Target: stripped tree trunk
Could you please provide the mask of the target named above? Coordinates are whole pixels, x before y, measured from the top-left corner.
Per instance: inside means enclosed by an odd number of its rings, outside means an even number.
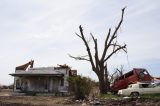
[[[96,74],[99,80],[99,85],[100,93],[105,93],[109,91],[110,89],[110,83],[108,77],[107,61],[116,53],[121,50],[122,50],[127,53],[127,51],[126,44],[122,45],[119,45],[117,42],[117,32],[119,29],[123,21],[123,17],[125,8],[123,8],[122,11],[121,19],[119,23],[115,29],[114,30],[112,34],[111,31],[111,27],[109,30],[107,36],[105,40],[103,54],[102,52],[101,59],[99,55],[97,39],[90,33],[91,36],[94,43],[94,53],[91,53],[91,51],[88,43],[85,37],[83,31],[83,27],[82,29],[81,25],[79,26],[80,34],[75,34],[80,38],[81,38],[84,43],[85,46],[88,54],[86,55],[88,56],[81,56],[75,57],[71,55],[68,55],[71,57],[77,60],[82,60],[89,61],[91,65],[92,69]],[[109,52],[109,49],[112,48],[112,52]]]

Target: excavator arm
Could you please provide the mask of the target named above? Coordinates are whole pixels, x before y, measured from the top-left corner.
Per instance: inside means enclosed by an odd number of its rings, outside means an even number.
[[[28,67],[31,68],[33,68],[34,60],[31,60],[31,61],[27,63],[16,67],[15,70],[24,70],[25,71]],[[28,66],[30,65],[30,67]]]

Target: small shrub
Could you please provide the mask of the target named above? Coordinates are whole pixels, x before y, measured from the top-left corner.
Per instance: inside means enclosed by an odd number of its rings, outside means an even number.
[[[91,79],[86,77],[83,77],[79,75],[75,77],[70,77],[68,78],[69,84],[69,88],[70,92],[74,94],[76,99],[81,99],[81,100],[85,99],[85,97],[89,95],[91,90],[93,86],[93,83]]]
[[[8,86],[7,85],[3,85],[2,88],[3,89],[8,89]]]
[[[11,84],[7,87],[10,89],[13,89],[13,86],[15,85]]]

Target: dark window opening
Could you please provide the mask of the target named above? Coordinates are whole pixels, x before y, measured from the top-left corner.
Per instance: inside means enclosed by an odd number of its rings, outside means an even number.
[[[61,84],[59,85],[64,86],[64,78],[61,79]]]
[[[16,80],[16,89],[20,89],[21,85],[20,87],[20,80]]]
[[[133,75],[133,71],[131,71],[125,74],[125,78],[127,78]]]
[[[48,89],[48,82],[49,81],[45,80],[44,85],[45,85],[45,89]]]
[[[139,87],[142,88],[149,88],[149,84],[140,84]]]

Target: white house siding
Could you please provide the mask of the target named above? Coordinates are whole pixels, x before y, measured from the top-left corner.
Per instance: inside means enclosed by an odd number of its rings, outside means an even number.
[[[60,86],[60,78],[57,78],[51,77],[49,81],[49,89],[48,87],[49,91],[49,92],[54,93],[60,92],[59,91],[58,87]]]
[[[10,75],[15,75],[14,91],[17,92],[31,92],[48,93],[62,93],[60,92],[66,93],[68,92],[68,88],[69,84],[67,80],[69,76],[69,69],[54,69],[54,67],[50,67],[46,68],[42,67],[43,68],[35,68],[29,69],[29,70],[25,72],[26,71],[19,71],[12,74]],[[18,89],[16,88],[17,84],[16,80],[19,80],[20,89]],[[57,73],[63,75],[61,76],[56,76]],[[42,76],[46,74],[49,74],[49,76]],[[38,77],[37,73],[41,74]],[[20,74],[23,74],[23,76],[20,76]],[[55,77],[54,75],[55,72]],[[35,75],[37,76],[32,76]],[[20,77],[15,77],[18,76]],[[63,81],[65,82],[62,82]]]

